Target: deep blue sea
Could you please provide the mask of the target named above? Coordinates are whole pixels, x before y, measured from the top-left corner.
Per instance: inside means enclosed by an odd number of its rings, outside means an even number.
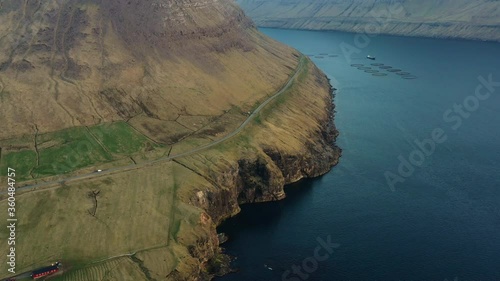
[[[337,143],[344,151],[339,165],[323,177],[300,182],[287,188],[287,199],[277,202],[243,206],[241,214],[223,224],[219,230],[228,234],[230,239],[224,246],[229,254],[238,258],[233,265],[240,271],[219,279],[223,281],[304,280],[346,281],[365,280],[479,281],[500,280],[500,43],[382,36],[371,37],[369,42],[362,42],[351,33],[261,29],[270,37],[294,47],[310,57],[332,80],[336,91],[336,123],[340,133]],[[366,71],[387,74],[386,76],[374,76]],[[376,56],[376,60],[367,60],[366,55]]]

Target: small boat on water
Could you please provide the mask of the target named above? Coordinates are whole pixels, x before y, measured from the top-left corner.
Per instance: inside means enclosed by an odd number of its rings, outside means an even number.
[[[265,266],[268,270],[272,270],[274,269],[268,266],[269,265],[264,264],[264,268]]]
[[[368,54],[367,59],[373,60],[377,59],[374,57],[369,55]]]

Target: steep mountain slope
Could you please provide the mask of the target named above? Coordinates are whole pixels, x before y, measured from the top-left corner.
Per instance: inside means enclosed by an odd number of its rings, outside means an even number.
[[[500,41],[500,0],[476,0],[472,1],[460,0],[426,0],[422,1],[414,0],[393,1],[389,0],[313,0],[298,1],[294,0],[238,0],[243,9],[259,26],[319,30],[334,30],[356,32],[378,33],[411,36],[476,39],[485,40]]]
[[[292,50],[258,34],[252,24],[230,0],[139,1],[135,0],[90,1],[86,0],[51,1],[31,0],[2,0],[0,11],[0,117],[0,140],[34,133],[36,126],[40,134],[65,128],[121,120],[128,120],[141,114],[152,120],[174,120],[180,115],[198,116],[196,115],[218,116],[234,106],[254,103],[277,88],[297,62]]]

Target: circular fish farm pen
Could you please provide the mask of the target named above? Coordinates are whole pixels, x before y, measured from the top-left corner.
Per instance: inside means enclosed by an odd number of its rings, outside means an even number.
[[[388,72],[395,72],[393,73],[397,72],[401,72],[403,70],[399,69],[387,69]]]
[[[381,63],[373,63],[370,65],[375,66],[382,66],[385,64]]]
[[[403,76],[411,75],[411,73],[407,72],[399,72],[395,74]]]
[[[404,79],[408,79],[409,80],[416,79],[417,77],[418,76],[410,75],[403,75],[405,76],[400,76]]]
[[[352,67],[362,67],[365,65],[361,64],[351,64]]]
[[[394,67],[390,66],[382,65],[384,66],[379,66],[380,69],[391,69]]]
[[[389,74],[383,73],[372,73],[373,76],[378,76],[383,77],[381,76],[386,76]]]
[[[370,73],[379,73],[379,71],[378,70],[374,70],[370,69],[372,70],[366,70],[363,72]]]
[[[359,70],[371,70],[371,67],[358,67]]]

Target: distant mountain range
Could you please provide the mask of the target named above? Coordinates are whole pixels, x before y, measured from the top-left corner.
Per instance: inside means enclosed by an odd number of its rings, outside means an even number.
[[[436,37],[443,38],[458,38],[495,41],[500,41],[500,0],[363,0],[237,0],[239,4],[258,26],[297,29],[324,30],[335,30],[353,32],[377,33],[410,36]]]

